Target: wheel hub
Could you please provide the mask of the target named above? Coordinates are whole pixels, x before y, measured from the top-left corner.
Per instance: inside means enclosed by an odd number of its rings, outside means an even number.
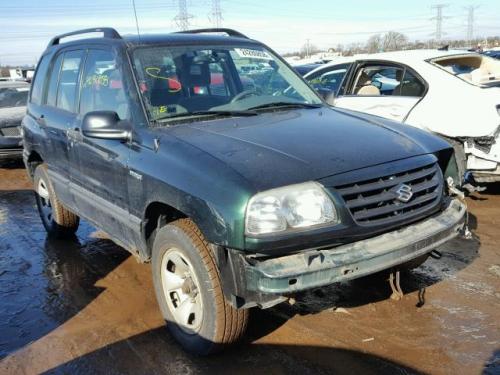
[[[42,214],[44,220],[45,220],[49,223],[52,219],[52,209],[49,192],[47,185],[44,180],[40,179],[38,183],[37,190],[36,190],[39,197],[41,214]]]
[[[164,295],[169,309],[180,328],[190,334],[195,334],[199,331],[203,317],[203,305],[199,289],[199,284],[193,267],[185,255],[179,250],[174,248],[169,250],[163,255],[161,267],[161,276]]]

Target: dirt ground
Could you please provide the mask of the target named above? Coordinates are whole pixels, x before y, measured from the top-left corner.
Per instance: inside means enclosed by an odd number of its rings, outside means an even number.
[[[149,265],[142,264],[89,225],[82,223],[75,239],[69,242],[47,239],[36,209],[31,187],[20,164],[9,164],[0,168],[0,374],[70,373],[75,374],[154,374],[158,373],[283,374],[335,373],[339,374],[418,373],[441,374],[500,374],[500,186],[493,186],[486,192],[468,199],[473,240],[458,239],[439,249],[443,255],[441,259],[432,259],[402,278],[402,287],[406,294],[401,302],[392,301],[385,273],[308,292],[297,296],[295,305],[283,304],[271,309],[252,311],[250,326],[244,342],[222,354],[209,358],[199,358],[184,353],[167,333],[155,301]]]

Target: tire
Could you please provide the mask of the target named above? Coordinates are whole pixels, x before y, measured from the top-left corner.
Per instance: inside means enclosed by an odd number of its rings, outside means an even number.
[[[49,178],[46,164],[41,164],[36,167],[34,174],[34,184],[36,201],[38,209],[43,225],[50,236],[61,238],[71,236],[77,231],[79,224],[79,217],[64,207],[57,198]]]
[[[180,219],[159,229],[154,240],[152,255],[152,271],[156,296],[168,329],[172,336],[182,345],[185,350],[198,355],[206,355],[214,353],[239,340],[245,332],[248,321],[248,310],[236,309],[231,306],[224,297],[219,273],[212,253],[207,242],[196,225],[190,219]]]
[[[409,261],[401,265],[401,269],[402,269],[406,271],[412,270],[419,267],[420,266],[429,258],[430,254],[431,253],[427,253]]]

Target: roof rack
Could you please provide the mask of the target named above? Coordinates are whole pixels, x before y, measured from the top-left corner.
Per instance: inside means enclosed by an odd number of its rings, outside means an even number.
[[[238,37],[242,38],[249,39],[247,36],[233,29],[225,28],[206,28],[202,29],[198,29],[188,30],[176,32],[177,33],[197,34],[200,33],[217,33],[215,32],[225,33],[229,36],[234,37]]]
[[[89,33],[102,32],[104,38],[121,39],[120,34],[113,28],[104,27],[102,28],[91,28],[79,30],[59,35],[56,36],[49,42],[48,47],[54,46],[59,44],[61,39],[67,37],[76,35]]]

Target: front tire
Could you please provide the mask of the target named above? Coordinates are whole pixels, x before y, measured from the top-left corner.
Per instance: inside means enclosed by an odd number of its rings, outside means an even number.
[[[46,164],[41,164],[36,167],[34,174],[34,184],[36,201],[38,209],[43,225],[50,236],[61,238],[71,236],[77,231],[79,224],[79,217],[64,207],[57,198],[49,178]]]
[[[248,321],[248,310],[239,310],[232,307],[224,297],[219,273],[212,253],[207,242],[196,225],[190,219],[180,219],[159,229],[155,238],[152,254],[152,266],[153,278],[156,296],[162,313],[167,323],[167,327],[171,334],[187,351],[200,355],[207,355],[221,350],[224,346],[234,343],[244,334]]]

